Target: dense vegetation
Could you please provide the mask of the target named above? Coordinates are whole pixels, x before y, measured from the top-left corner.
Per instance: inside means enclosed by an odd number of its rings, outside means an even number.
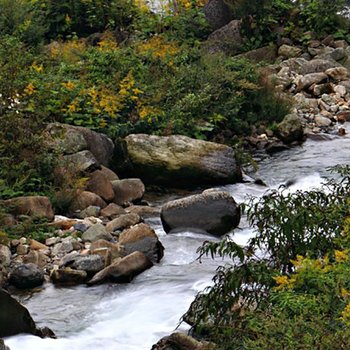
[[[0,0],[0,116],[1,120],[0,157],[2,161],[0,172],[0,197],[5,198],[24,193],[47,193],[54,184],[53,171],[55,157],[49,154],[42,140],[42,131],[47,123],[55,121],[85,126],[106,133],[113,138],[139,132],[163,135],[182,134],[198,138],[236,143],[241,135],[249,134],[253,125],[270,125],[281,120],[291,106],[275,94],[272,87],[264,84],[256,65],[245,60],[220,53],[213,54],[202,45],[212,31],[201,9],[205,2],[198,0],[183,0],[165,3],[155,12],[142,0],[75,0]],[[229,0],[228,4],[236,17],[242,18],[244,42],[241,51],[267,44],[282,35],[301,41],[310,39],[311,28],[320,36],[332,31],[339,37],[346,37],[347,25],[337,13],[343,9],[344,1],[288,0],[264,0],[258,8],[252,0]],[[17,125],[27,125],[24,130]],[[283,32],[277,28],[283,26]]]
[[[338,180],[330,180],[319,190],[291,193],[284,189],[275,190],[259,199],[252,199],[247,208],[248,219],[255,229],[256,236],[249,241],[246,247],[237,246],[233,241],[227,238],[217,243],[206,242],[200,249],[201,256],[206,255],[225,257],[228,264],[219,268],[214,278],[214,285],[198,295],[183,319],[192,325],[194,334],[218,344],[218,349],[232,350],[239,349],[293,350],[298,349],[348,349],[350,345],[350,283],[349,270],[350,266],[349,221],[350,167],[340,167],[335,169],[342,177]]]
[[[59,155],[48,150],[43,132],[47,123],[55,121],[88,127],[115,138],[138,132],[166,135],[178,133],[202,139],[217,140],[233,144],[242,136],[250,134],[253,126],[270,125],[280,122],[289,109],[289,103],[274,94],[273,87],[265,84],[256,65],[244,59],[225,54],[208,52],[204,43],[212,31],[202,11],[205,0],[170,0],[155,12],[142,0],[0,0],[0,200],[26,194],[48,194],[61,209],[71,190],[79,187],[79,178],[74,174],[57,174]],[[233,261],[230,265],[219,268],[214,280],[214,286],[198,296],[184,319],[193,325],[194,333],[217,343],[220,349],[350,349],[350,279],[349,240],[350,222],[348,217],[349,171],[341,168],[342,181],[327,183],[323,190],[291,194],[279,190],[250,203],[248,215],[258,234],[244,249],[229,240],[202,246],[201,254],[221,255]],[[349,40],[349,22],[339,14],[346,10],[345,0],[259,0],[259,7],[256,0],[227,0],[233,16],[242,19],[243,44],[237,50],[241,52],[261,47],[286,36],[299,45],[307,44],[313,38],[321,39],[331,33],[335,38]],[[260,249],[266,250],[268,254],[262,257]]]

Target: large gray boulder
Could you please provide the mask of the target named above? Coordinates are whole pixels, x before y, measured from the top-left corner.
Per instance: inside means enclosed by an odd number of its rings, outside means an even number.
[[[28,333],[36,335],[37,331],[35,323],[27,309],[23,306],[16,300],[10,296],[10,294],[4,290],[0,288],[0,306],[1,304],[0,313],[0,337],[5,337],[15,335],[21,333]]]
[[[206,184],[226,184],[241,181],[242,177],[241,170],[235,159],[235,154],[232,148],[225,145],[199,140],[192,139],[185,136],[175,135],[167,137],[163,137],[143,134],[132,134],[125,138],[122,146],[128,169],[134,175],[141,178],[146,183],[156,184],[177,187],[188,187]]]
[[[189,229],[190,230],[205,232],[215,235],[220,236],[228,232],[239,225],[240,219],[240,209],[231,195],[227,192],[216,190],[205,190],[202,194],[194,195],[168,202],[161,208],[161,218],[164,230],[168,233]]]
[[[137,251],[130,254],[125,257],[120,259],[116,259],[112,264],[99,272],[88,282],[88,285],[92,285],[108,281],[121,283],[124,282],[129,282],[137,275],[141,273],[154,265],[142,252]]]
[[[73,154],[80,151],[87,150],[91,152],[96,159],[101,165],[108,166],[113,156],[114,146],[113,142],[105,135],[91,130],[87,128],[65,124],[56,123],[48,124],[47,130],[48,142],[52,148],[57,149],[65,154]]]

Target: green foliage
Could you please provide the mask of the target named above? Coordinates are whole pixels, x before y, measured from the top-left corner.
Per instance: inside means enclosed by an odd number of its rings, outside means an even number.
[[[26,194],[42,194],[46,192],[51,178],[53,164],[53,160],[47,151],[43,141],[42,131],[43,127],[40,119],[35,115],[18,111],[14,111],[0,115],[0,121],[1,125],[0,134],[0,158],[1,162],[0,175],[0,198],[4,199]]]
[[[47,37],[50,38],[64,37],[75,35],[79,37],[83,37],[96,32],[100,32],[109,29],[124,28],[130,25],[137,12],[137,9],[130,0],[108,1],[110,0],[93,0],[89,1],[83,0],[39,0],[42,13],[48,26]]]
[[[46,26],[44,23],[44,19],[40,11],[40,4],[34,0],[0,0],[0,36],[10,35],[17,37],[22,41],[27,44],[36,46],[43,41],[46,30]]]
[[[315,37],[320,38],[328,33],[343,32],[347,32],[349,27],[348,21],[340,15],[345,8],[345,0],[339,0],[332,1],[324,0],[261,0],[258,7],[255,0],[229,0],[228,3],[231,7],[233,12],[237,18],[242,18],[242,33],[245,38],[244,49],[248,50],[266,45],[267,43],[274,42],[281,35],[288,36],[303,43],[301,39],[305,32],[311,31]]]
[[[343,229],[339,224],[347,214],[348,208],[347,199],[349,195],[350,178],[348,174],[340,184],[331,180],[323,190],[299,191],[291,193],[286,190],[274,190],[257,201],[252,199],[248,205],[249,208],[247,212],[250,224],[257,228],[257,235],[250,241],[251,247],[265,248],[269,251],[271,260],[277,268],[284,270],[291,269],[290,259],[295,258],[297,254],[305,255],[309,253],[314,257],[320,257],[332,249],[338,248],[338,241],[334,238],[340,238]]]
[[[224,257],[226,261],[231,260],[231,264],[219,267],[213,280],[215,284],[198,295],[183,319],[192,325],[194,333],[218,344],[218,349],[232,350],[237,349],[333,349],[348,348],[350,344],[348,325],[350,325],[350,278],[348,272],[350,267],[348,206],[350,191],[350,168],[345,166],[332,169],[342,176],[328,181],[321,189],[316,191],[289,193],[284,189],[267,194],[258,200],[250,200],[247,219],[254,225],[257,235],[243,248],[237,245],[232,239],[226,238],[220,242],[207,242],[199,249],[200,257],[207,255]]]

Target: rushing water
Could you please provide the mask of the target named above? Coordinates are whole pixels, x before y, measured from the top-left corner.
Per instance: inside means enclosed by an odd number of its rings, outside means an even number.
[[[40,327],[47,325],[57,334],[58,339],[43,339],[27,335],[23,335],[7,338],[6,342],[12,350],[85,350],[89,348],[95,350],[109,349],[120,350],[149,350],[153,344],[162,337],[174,331],[182,314],[186,311],[197,292],[208,286],[219,262],[206,259],[200,263],[196,259],[197,255],[196,251],[203,241],[214,238],[209,236],[186,232],[170,235],[164,233],[159,219],[154,218],[148,221],[156,231],[165,247],[165,256],[161,263],[140,275],[130,284],[113,284],[90,287],[81,286],[69,288],[57,288],[49,283],[43,291],[23,301]],[[328,175],[326,168],[333,165],[349,163],[350,145],[350,137],[341,138],[336,137],[328,141],[308,141],[301,146],[261,160],[258,175],[271,189],[292,180],[291,190],[306,189],[320,185],[324,177]],[[247,195],[260,196],[266,191],[265,187],[247,183],[224,186],[224,189],[230,192],[238,202],[244,201]],[[253,233],[244,219],[232,235],[238,244],[244,244]],[[181,324],[180,329],[187,327]]]

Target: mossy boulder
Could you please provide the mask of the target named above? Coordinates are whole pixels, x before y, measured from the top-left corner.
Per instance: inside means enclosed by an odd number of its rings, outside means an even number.
[[[143,134],[131,134],[120,143],[118,148],[122,151],[122,160],[119,165],[120,170],[137,177],[141,178],[144,183],[149,184],[163,185],[173,187],[187,188],[195,186],[212,184],[216,185],[233,183],[241,181],[242,177],[241,170],[236,161],[234,152],[231,147],[224,145],[206,141],[193,139],[185,136],[175,135],[167,137],[163,137]]]

